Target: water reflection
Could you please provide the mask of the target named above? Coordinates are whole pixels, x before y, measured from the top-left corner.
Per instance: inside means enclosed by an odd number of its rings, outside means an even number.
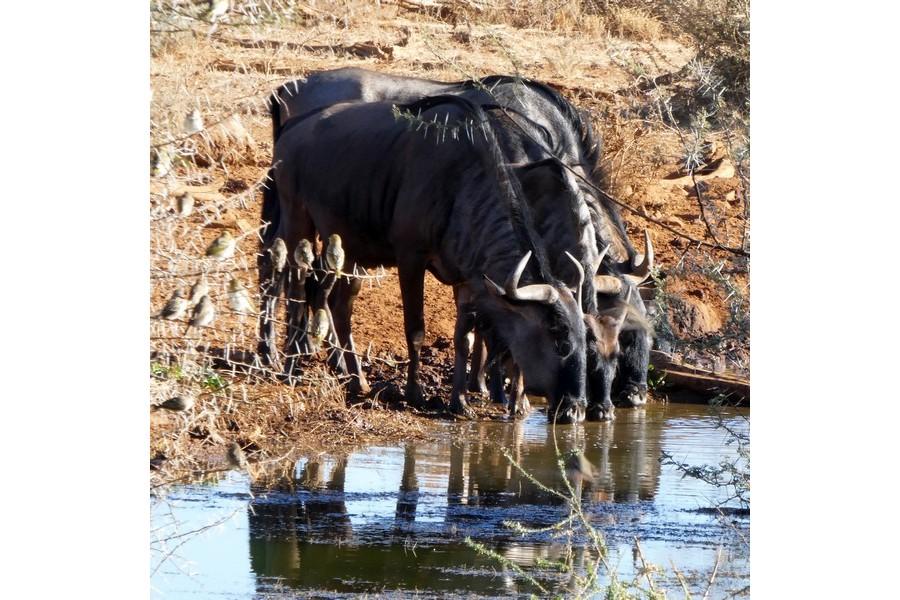
[[[561,550],[551,538],[524,541],[513,536],[502,523],[512,519],[534,526],[546,526],[565,514],[561,499],[543,490],[505,458],[503,449],[526,471],[551,488],[563,489],[563,477],[568,476],[598,524],[636,527],[659,493],[662,471],[659,461],[669,426],[664,411],[621,411],[616,423],[591,423],[550,428],[541,415],[515,423],[471,423],[458,426],[431,442],[408,443],[400,447],[373,448],[346,456],[321,456],[300,460],[293,471],[294,482],[279,489],[253,489],[256,498],[248,508],[251,566],[262,592],[275,579],[296,588],[350,592],[392,588],[442,590],[497,590],[496,567],[460,542],[466,536],[489,541],[492,548],[517,562],[531,565],[537,557],[552,558]],[[580,449],[591,466],[590,471],[564,473],[557,464],[555,446],[562,453]],[[528,593],[508,579],[503,588],[512,593]],[[679,535],[663,529],[658,535]],[[623,530],[625,540],[636,532]]]

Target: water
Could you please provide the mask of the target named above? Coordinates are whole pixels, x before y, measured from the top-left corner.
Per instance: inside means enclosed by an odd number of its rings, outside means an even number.
[[[248,477],[234,471],[215,484],[182,486],[152,508],[152,539],[174,538],[152,544],[152,596],[161,598],[333,597],[361,593],[504,596],[538,591],[492,559],[481,556],[463,542],[467,536],[527,569],[539,559],[561,559],[567,551],[566,539],[545,534],[519,536],[503,525],[504,521],[518,521],[530,527],[548,526],[569,514],[566,505],[521,474],[501,453],[503,448],[540,481],[556,489],[565,489],[555,458],[553,431],[542,413],[536,412],[520,423],[487,422],[443,425],[429,441],[369,448],[343,456],[320,455],[299,460],[291,476],[267,487],[251,487]],[[722,597],[745,586],[749,552],[739,535],[748,536],[749,517],[738,515],[723,517],[702,510],[726,500],[729,491],[704,484],[660,463],[663,451],[690,465],[714,464],[735,458],[737,450],[704,406],[670,405],[618,411],[614,424],[593,423],[556,427],[556,442],[562,452],[581,446],[593,469],[592,477],[569,474],[591,520],[604,535],[610,549],[609,560],[621,578],[631,581],[640,564],[634,540],[638,538],[644,559],[663,568],[654,583],[683,595],[673,564],[693,593],[702,595],[714,566],[720,562],[709,598]],[[726,424],[740,431],[748,430],[747,410],[726,411]],[[575,562],[583,561],[583,538],[574,538]]]

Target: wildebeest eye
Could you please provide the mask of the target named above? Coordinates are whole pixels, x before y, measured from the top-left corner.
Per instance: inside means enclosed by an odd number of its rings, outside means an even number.
[[[567,340],[562,340],[557,342],[557,350],[561,356],[567,356],[571,354],[572,350],[572,344]]]

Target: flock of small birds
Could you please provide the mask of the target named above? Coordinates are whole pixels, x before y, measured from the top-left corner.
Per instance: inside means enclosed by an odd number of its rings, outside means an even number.
[[[176,287],[156,317],[161,320],[188,322],[183,335],[213,325],[217,317],[217,309],[205,270],[187,291],[182,287]],[[314,247],[309,240],[301,239],[291,254],[283,239],[277,238],[268,250],[274,271],[274,276],[278,276],[288,268],[288,260],[291,255],[301,278],[314,271],[315,256]],[[260,310],[252,299],[250,291],[238,278],[232,276],[228,279],[226,295],[228,309],[236,315],[259,315]],[[203,254],[208,261],[223,262],[235,257],[239,239],[226,228],[207,246]],[[309,348],[316,353],[322,348],[330,332],[330,316],[325,308],[314,310],[308,325]],[[335,234],[328,237],[322,257],[323,266],[337,277],[344,275],[345,254],[340,236]],[[184,415],[190,414],[197,402],[193,396],[183,393],[151,406],[152,411],[163,410]],[[193,214],[196,204],[194,196],[186,190],[175,197],[174,212],[178,217],[185,218]],[[163,147],[157,151],[153,169],[153,176],[166,175],[173,167],[172,155]],[[205,129],[200,110],[194,109],[184,118],[183,127],[186,134],[194,134]],[[232,467],[246,470],[248,463],[243,451],[236,442],[227,449],[227,462]]]
[[[176,288],[156,318],[173,321],[181,320],[192,307],[185,336],[192,328],[207,327],[215,321],[216,309],[210,296],[210,289],[205,275],[201,275],[191,288],[187,298],[181,288]],[[229,310],[237,314],[248,315],[258,315],[259,311],[250,298],[249,291],[239,279],[232,277],[228,281],[227,296]],[[205,252],[207,259],[226,260],[234,256],[238,240],[227,229],[210,243]],[[326,269],[342,277],[345,257],[340,236],[334,233],[328,238],[324,259]],[[311,243],[303,238],[294,250],[293,257],[299,269],[308,272],[313,269],[314,255]],[[319,345],[327,337],[329,324],[326,311],[319,309],[313,315],[309,334]],[[277,238],[269,250],[275,272],[283,272],[287,266],[288,254],[287,246],[281,238]],[[193,199],[188,193],[179,197],[178,212],[183,215],[181,199],[186,196],[191,198],[187,206],[193,206]]]

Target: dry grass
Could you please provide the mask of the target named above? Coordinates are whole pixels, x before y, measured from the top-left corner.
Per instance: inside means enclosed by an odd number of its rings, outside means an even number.
[[[656,41],[662,37],[664,30],[663,25],[658,19],[642,9],[623,6],[614,6],[609,9],[606,26],[610,33],[621,38],[627,38],[642,41]]]

